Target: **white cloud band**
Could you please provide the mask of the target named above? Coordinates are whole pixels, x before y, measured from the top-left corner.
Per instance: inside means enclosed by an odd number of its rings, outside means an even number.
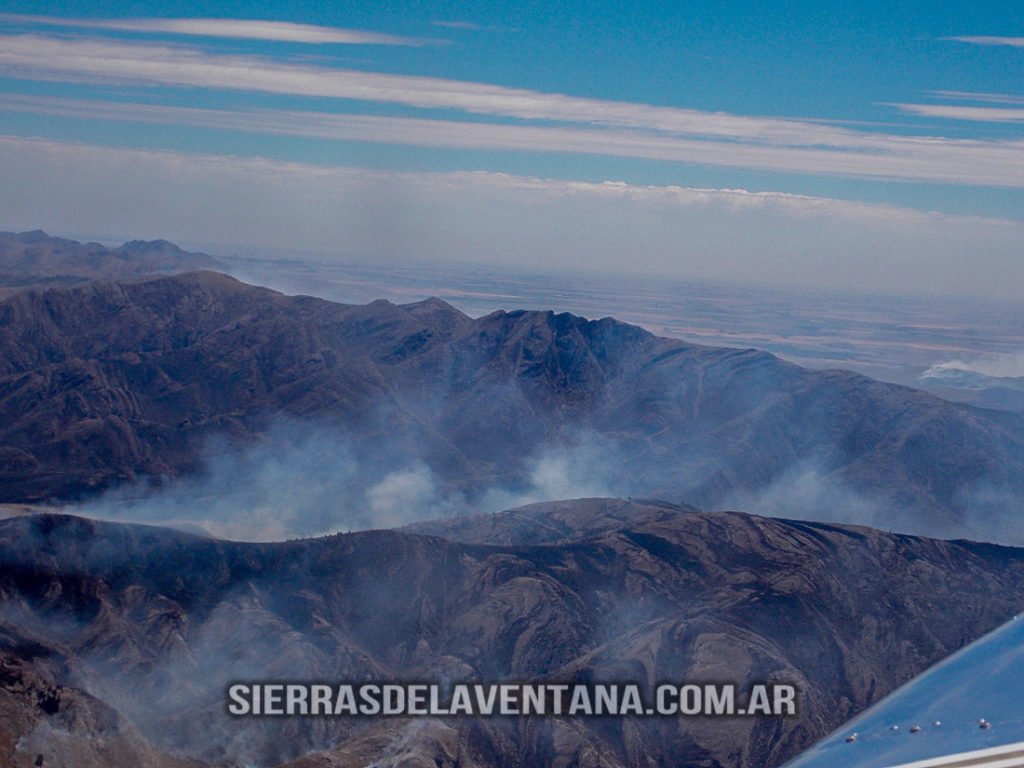
[[[891,105],[905,112],[925,117],[980,122],[1005,123],[1015,123],[1024,122],[1024,108],[1005,108],[953,105],[896,103]]]
[[[954,41],[978,45],[995,46],[1024,47],[1024,37],[990,36],[956,36],[945,39]]]
[[[302,129],[290,128],[281,121],[289,113],[245,110],[233,115],[193,109],[186,119],[205,124],[213,120],[242,130],[319,135],[352,140],[387,141],[417,145],[579,152],[765,170],[1008,187],[1024,187],[1024,140],[962,140],[850,130],[810,121],[754,117],[586,98],[468,82],[290,64],[262,57],[214,55],[193,47],[147,46],[95,40],[67,40],[25,35],[0,37],[0,72],[15,76],[46,79],[168,85],[251,91],[374,102],[426,109],[448,109],[503,120],[510,118],[542,124],[470,123],[447,120],[336,115],[323,113],[291,113],[309,125]]]
[[[373,32],[278,21],[214,18],[138,18],[116,19],[83,19],[11,14],[0,14],[0,22],[47,26],[146,33],[315,44],[418,46],[440,42],[435,40],[395,36]]]

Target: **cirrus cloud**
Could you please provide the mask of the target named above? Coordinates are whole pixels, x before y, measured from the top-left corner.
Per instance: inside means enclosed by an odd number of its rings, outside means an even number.
[[[946,38],[946,40],[978,45],[995,46],[1024,47],[1024,37],[998,36],[955,36]]]
[[[68,40],[32,35],[0,36],[0,73],[18,77],[73,82],[106,82],[264,92],[396,105],[408,108],[452,111],[486,117],[490,122],[342,115],[329,112],[281,112],[240,110],[235,113],[191,110],[189,120],[243,123],[256,131],[289,133],[282,120],[296,119],[339,138],[423,145],[592,153],[761,170],[1018,188],[1024,186],[1024,140],[976,140],[900,135],[840,128],[815,121],[759,117],[587,98],[465,81],[341,69],[284,62],[268,57],[212,54],[196,47],[130,44],[103,40]],[[134,119],[126,107],[124,119]],[[526,124],[508,124],[510,118]]]
[[[20,14],[0,14],[0,22],[23,24],[37,26],[57,26],[71,28],[237,39],[313,44],[420,46],[439,43],[443,41],[390,35],[374,32],[279,21],[224,18],[140,18],[106,19],[65,18]]]

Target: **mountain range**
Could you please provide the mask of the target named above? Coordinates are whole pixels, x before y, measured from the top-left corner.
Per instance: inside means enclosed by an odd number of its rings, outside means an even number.
[[[51,236],[40,230],[22,232],[0,232],[0,298],[29,287],[71,286],[102,279],[127,279],[149,274],[172,273],[200,269],[215,269],[224,267],[221,262],[209,255],[188,252],[165,240],[148,241],[133,240],[113,249],[96,242],[83,243],[73,240]]]
[[[916,390],[837,370],[811,371],[751,349],[711,348],[660,337],[610,318],[594,320],[554,312],[502,311],[472,319],[437,298],[403,306],[380,301],[358,306],[278,293],[211,272],[20,292],[0,303],[0,501],[78,500],[118,485],[161,482],[201,472],[212,439],[240,447],[268,440],[281,420],[340,435],[358,448],[365,483],[386,477],[398,461],[427,467],[443,498],[464,498],[468,509],[494,488],[512,492],[529,486],[541,462],[553,456],[567,462],[569,475],[589,477],[604,493],[660,498],[707,508],[730,506],[758,512],[863,523],[920,533],[1018,540],[1011,509],[1024,495],[1024,416],[954,404]]]
[[[536,505],[493,516],[419,524],[415,530],[374,531],[268,544],[233,543],[150,526],[105,523],[64,515],[28,515],[0,522],[0,764],[96,766],[445,766],[537,766],[622,768],[655,765],[768,768],[779,765],[918,672],[1014,614],[1024,596],[1024,550],[975,543],[936,541],[861,528],[698,511],[658,502],[589,499]],[[549,680],[662,682],[716,680],[789,682],[800,690],[796,718],[232,718],[225,711],[225,688],[232,681],[251,680]]]
[[[614,319],[515,309],[473,318],[440,300],[352,305],[277,293],[204,268],[218,266],[161,241],[109,248],[26,233],[0,235],[0,271],[11,294],[0,302],[0,678],[0,766],[267,767],[554,768],[774,768],[910,678],[1018,612],[1024,597],[1024,553],[1018,513],[1024,494],[1024,416],[960,404],[841,370],[808,370],[755,350],[706,347],[662,337]],[[342,681],[502,680],[787,682],[799,689],[799,713],[794,718],[232,718],[225,711],[225,686],[239,680]]]

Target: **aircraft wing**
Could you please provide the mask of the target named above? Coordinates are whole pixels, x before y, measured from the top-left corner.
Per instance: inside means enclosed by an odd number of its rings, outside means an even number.
[[[1024,768],[1024,616],[1015,618],[921,674],[799,756],[783,768]]]

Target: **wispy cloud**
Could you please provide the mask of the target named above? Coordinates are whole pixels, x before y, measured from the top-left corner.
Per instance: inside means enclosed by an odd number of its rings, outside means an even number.
[[[941,90],[928,91],[928,95],[934,98],[955,101],[961,101],[1024,106],[1024,96],[998,93],[987,93]]]
[[[990,36],[954,36],[943,39],[971,44],[991,46],[1001,46],[1024,47],[1024,37]]]
[[[528,120],[581,122],[612,127],[635,127],[662,131],[784,143],[847,144],[860,134],[794,120],[750,117],[587,98],[479,83],[418,76],[397,75],[291,64],[264,57],[217,55],[185,46],[142,45],[102,40],[70,40],[32,35],[0,36],[0,70],[13,75],[72,81],[108,79],[128,83],[163,84],[278,93],[392,103],[421,108],[452,109],[470,113]]]
[[[222,110],[12,95],[0,96],[0,110],[27,111],[55,116],[194,126],[218,130],[427,147],[588,154],[815,174],[835,174],[855,177],[913,179],[1024,188],[1024,142],[963,142],[892,137],[887,147],[879,137],[875,149],[796,147],[685,137],[633,130],[598,129],[576,125],[530,125],[270,109]]]
[[[277,21],[219,18],[147,18],[101,19],[68,18],[14,14],[0,14],[0,22],[16,23],[39,26],[56,26],[74,28],[219,38],[228,38],[312,44],[415,46],[434,44],[442,41],[389,35],[374,32]]]
[[[706,136],[777,144],[851,147],[871,145],[877,136],[806,121],[742,116],[723,113],[585,98],[465,81],[295,65],[263,57],[214,55],[191,47],[147,46],[95,40],[68,40],[26,35],[0,37],[0,68],[14,75],[59,77],[72,81],[85,78],[109,78],[124,82],[153,83],[257,91],[395,103],[413,107],[453,109],[471,113],[521,119],[582,123],[612,127],[627,127],[698,136]]]
[[[441,28],[474,31],[478,31],[484,29],[481,25],[471,22],[455,20],[440,20],[432,22],[432,25]]]
[[[953,105],[893,103],[888,105],[895,107],[904,112],[925,117],[982,122],[1005,123],[1024,122],[1024,109],[984,107]]]
[[[1024,140],[960,140],[851,130],[811,121],[755,117],[578,97],[480,83],[299,65],[262,57],[215,55],[196,48],[17,35],[0,37],[0,73],[29,78],[185,86],[291,94],[394,104],[424,109],[447,109],[499,119],[513,118],[537,124],[471,123],[449,120],[243,110],[233,114],[211,110],[144,112],[140,106],[123,107],[122,119],[170,120],[242,130],[325,136],[330,138],[437,146],[588,153],[791,172],[1013,187],[1024,187]]]

